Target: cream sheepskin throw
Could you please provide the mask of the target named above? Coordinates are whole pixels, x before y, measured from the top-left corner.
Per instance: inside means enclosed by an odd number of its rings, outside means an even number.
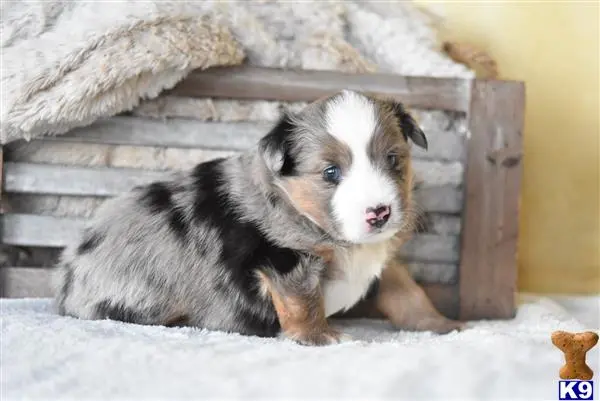
[[[244,1],[232,2],[210,1],[183,2],[123,0],[117,2],[63,1],[56,0],[30,1],[2,1],[0,27],[2,103],[0,109],[0,142],[4,144],[22,138],[28,139],[42,135],[63,133],[75,127],[86,126],[98,119],[134,109],[143,101],[156,98],[164,89],[171,88],[194,69],[249,63],[253,65],[360,72],[383,71],[409,75],[450,76],[472,77],[472,72],[442,54],[425,16],[407,2],[386,2],[349,1],[339,2]],[[147,105],[140,113],[161,114],[151,111],[155,106]],[[198,115],[203,119],[215,116]]]

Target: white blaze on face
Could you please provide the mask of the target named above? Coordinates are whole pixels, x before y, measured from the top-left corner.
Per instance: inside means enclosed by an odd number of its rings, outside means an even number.
[[[344,91],[341,96],[330,103],[326,111],[326,121],[328,133],[349,146],[352,154],[352,163],[349,171],[342,171],[343,177],[332,199],[333,212],[341,227],[342,233],[347,240],[355,243],[376,241],[392,236],[393,232],[370,235],[366,217],[367,208],[375,208],[380,205],[390,205],[392,215],[400,212],[396,194],[397,188],[392,180],[383,173],[376,170],[368,155],[368,147],[377,125],[377,114],[374,104],[361,95],[350,91]]]

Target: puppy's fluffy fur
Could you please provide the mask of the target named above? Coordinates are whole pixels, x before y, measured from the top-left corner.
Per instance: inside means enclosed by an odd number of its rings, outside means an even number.
[[[381,100],[351,91],[343,91],[313,103],[297,114],[286,114],[256,146],[239,156],[202,163],[190,171],[174,175],[171,179],[135,188],[127,194],[106,201],[86,228],[80,242],[65,249],[61,258],[57,302],[60,313],[87,319],[107,318],[140,324],[187,325],[259,336],[274,336],[281,332],[303,344],[325,344],[339,341],[339,334],[329,327],[326,317],[351,310],[373,287],[389,260],[396,240],[406,238],[412,229],[414,215],[411,193],[410,140],[423,147],[427,146],[426,137],[400,103]],[[388,300],[394,289],[377,298],[376,308],[394,321],[395,308]],[[373,225],[373,210],[388,210],[378,223]]]

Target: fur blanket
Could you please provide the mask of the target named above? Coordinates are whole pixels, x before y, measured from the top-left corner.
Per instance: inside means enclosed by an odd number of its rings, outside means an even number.
[[[104,2],[44,0],[34,1],[6,0],[1,4],[0,39],[2,63],[2,100],[0,110],[0,143],[4,144],[18,139],[65,132],[75,127],[88,125],[98,119],[134,109],[143,101],[156,98],[163,90],[172,87],[194,69],[246,63],[264,66],[335,70],[349,72],[385,71],[408,75],[449,76],[471,77],[474,73],[442,54],[428,19],[407,2],[371,2],[358,0],[341,2],[290,2],[283,0],[235,2],[208,1],[200,2],[180,2],[123,0],[109,4]],[[151,103],[142,110],[142,114],[154,109]]]

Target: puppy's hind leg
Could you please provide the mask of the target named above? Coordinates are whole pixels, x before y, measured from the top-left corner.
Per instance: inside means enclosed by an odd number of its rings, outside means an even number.
[[[463,330],[464,322],[449,319],[442,315],[434,306],[423,290],[410,275],[404,266],[397,262],[392,261],[386,267],[382,273],[377,294],[374,300],[377,310],[387,317],[395,327],[403,329],[421,331],[432,331],[440,334],[444,334],[456,330]]]
[[[187,315],[181,305],[172,301],[173,297],[167,292],[161,293],[158,289],[148,288],[142,283],[134,284],[136,280],[128,280],[127,284],[116,280],[105,283],[101,280],[84,280],[82,275],[72,269],[72,264],[67,263],[58,267],[54,278],[55,294],[55,302],[60,315],[93,320],[102,320],[106,319],[128,323],[147,325],[176,326],[184,326],[190,323]]]
[[[171,307],[166,303],[157,301],[151,303],[147,302],[127,303],[120,300],[107,298],[103,300],[97,301],[89,304],[88,309],[90,314],[89,318],[96,320],[103,320],[107,319],[127,323],[145,325],[152,325],[172,327],[178,327],[187,326],[191,323],[188,315]]]

